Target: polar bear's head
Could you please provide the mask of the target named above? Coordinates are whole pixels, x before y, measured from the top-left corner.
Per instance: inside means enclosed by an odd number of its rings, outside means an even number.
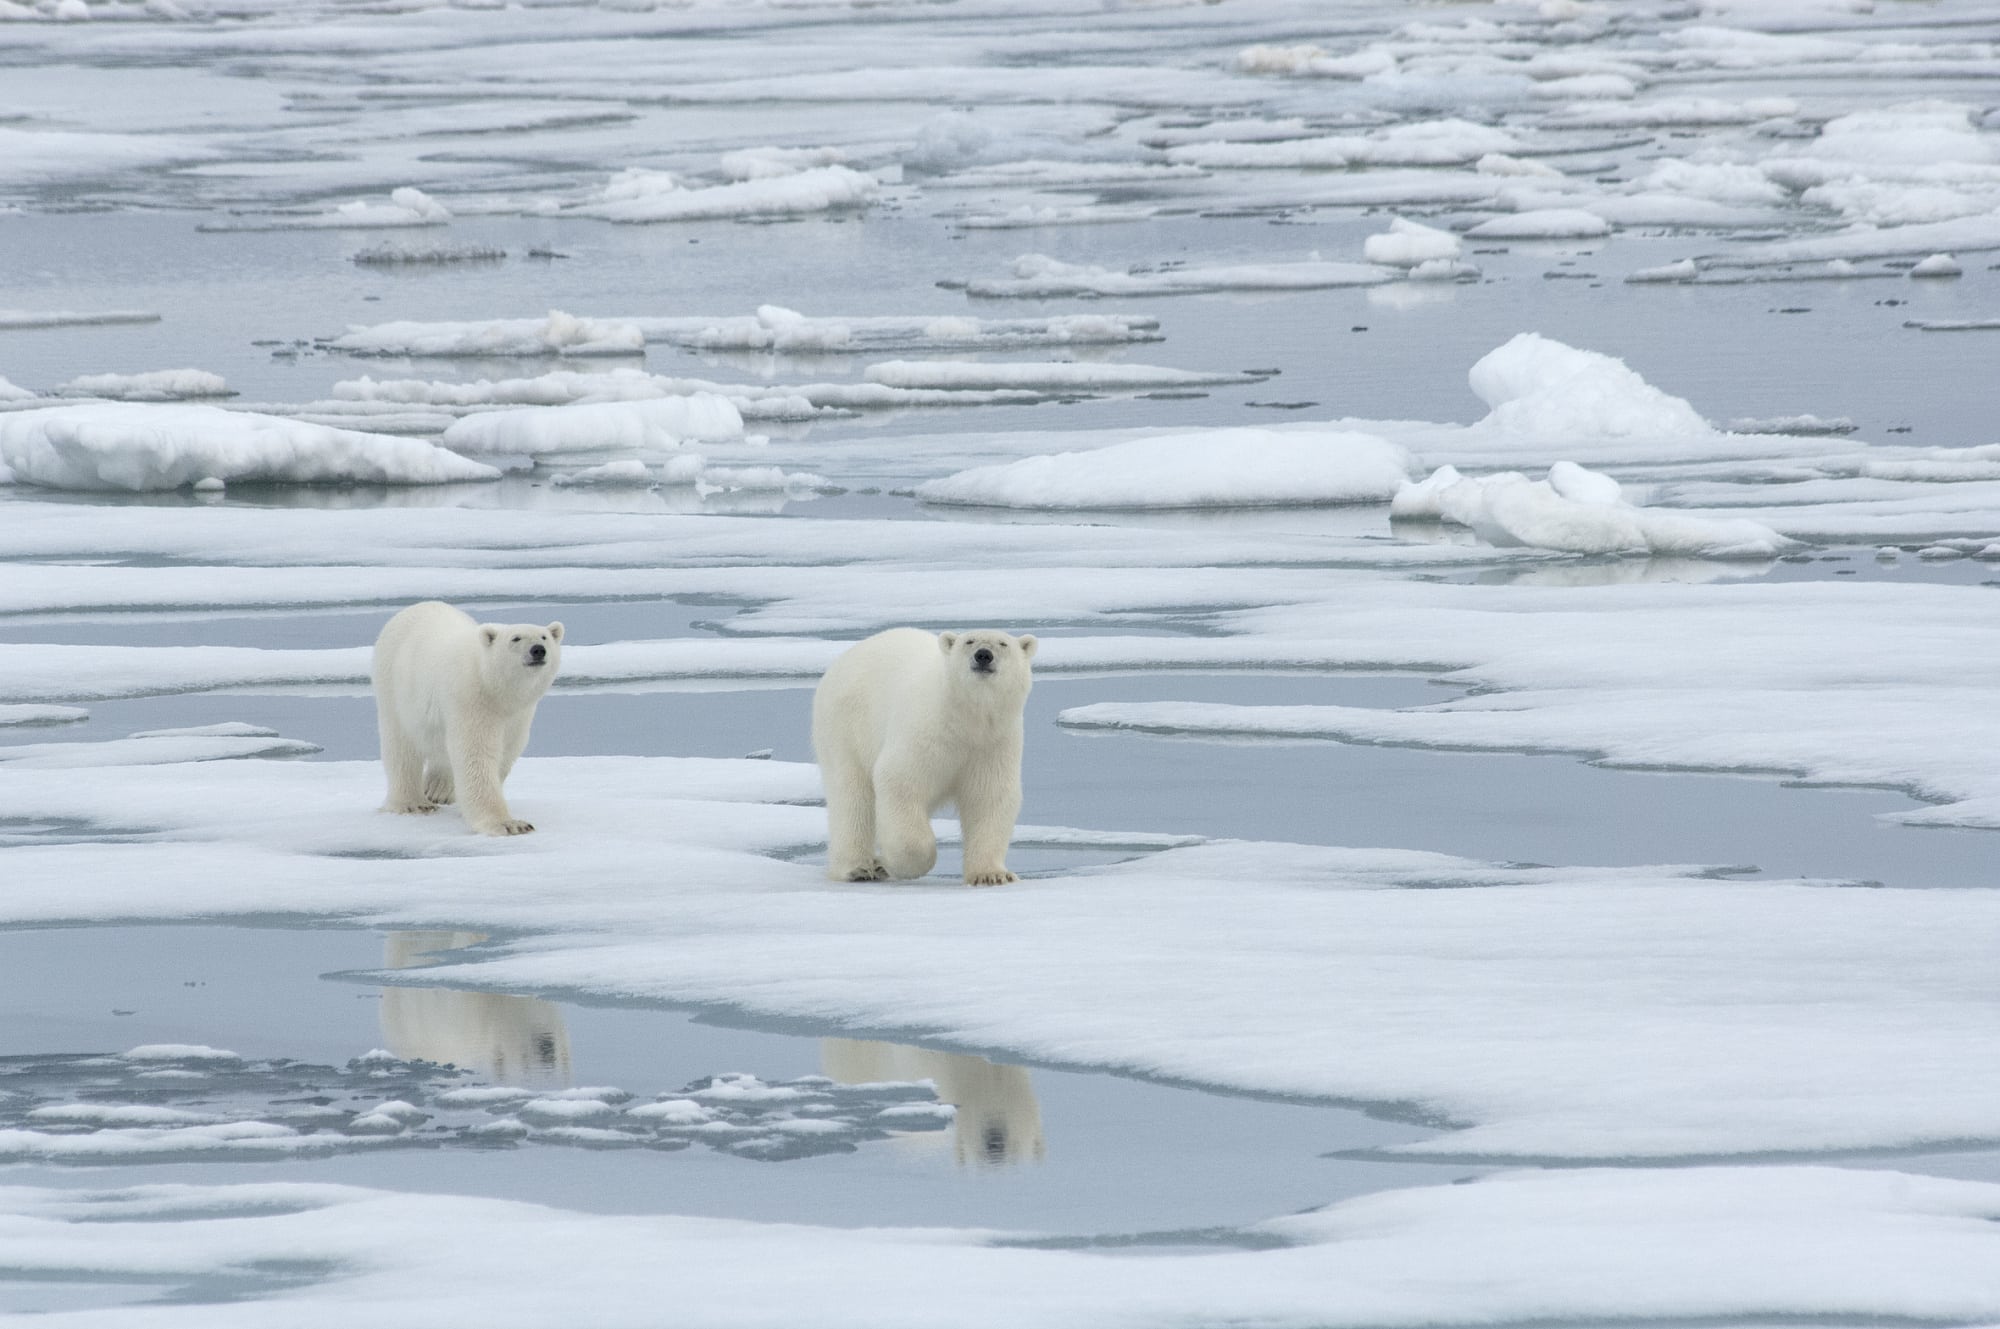
[[[478,630],[482,654],[482,670],[489,681],[500,686],[539,690],[547,687],[560,666],[563,625],[558,621],[546,625],[522,624],[480,624]]]
[[[1031,661],[1039,644],[1033,635],[1015,637],[998,630],[983,629],[961,632],[941,632],[938,637],[940,649],[948,660],[948,675],[954,683],[991,688],[1010,694],[1025,695],[1031,683]]]

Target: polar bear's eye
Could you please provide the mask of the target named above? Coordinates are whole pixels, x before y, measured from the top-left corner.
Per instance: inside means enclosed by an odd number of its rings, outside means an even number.
[[[514,643],[519,643],[522,639],[518,634],[509,639]]]

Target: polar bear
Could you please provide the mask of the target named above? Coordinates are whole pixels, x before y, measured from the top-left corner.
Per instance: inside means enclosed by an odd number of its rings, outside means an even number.
[[[825,789],[830,831],[828,875],[835,880],[860,881],[920,877],[937,862],[930,816],[947,802],[956,805],[961,825],[965,883],[981,887],[1017,881],[1004,862],[1021,801],[1022,715],[1038,640],[993,630],[933,633],[896,627],[855,644],[834,661],[817,687],[813,704],[813,744]]]
[[[376,699],[382,757],[388,776],[387,812],[427,814],[457,798],[472,829],[487,835],[519,835],[534,830],[532,824],[511,817],[501,787],[525,746],[535,709],[559,668],[563,626],[479,624],[461,610],[434,600],[406,607],[390,619],[375,643],[371,674]]]

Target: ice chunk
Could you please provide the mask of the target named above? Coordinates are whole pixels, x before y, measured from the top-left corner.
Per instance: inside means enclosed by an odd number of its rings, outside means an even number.
[[[672,450],[686,440],[739,440],[743,433],[743,416],[729,400],[713,393],[700,392],[685,396],[665,396],[647,400],[603,402],[491,411],[469,416],[447,427],[442,439],[445,446],[461,453],[479,455],[542,456]]]
[[[1017,258],[1012,279],[976,280],[967,284],[967,292],[975,296],[1033,298],[1064,295],[1143,295],[1235,290],[1295,290],[1375,285],[1393,279],[1394,273],[1378,265],[1321,261],[1176,267],[1152,271],[1117,271],[1096,266],[1067,263],[1045,255],[1031,254]]]
[[[1430,261],[1456,259],[1463,246],[1455,234],[1396,216],[1392,221],[1388,232],[1370,236],[1364,241],[1364,256],[1369,262],[1399,267],[1413,268]]]
[[[1476,362],[1468,374],[1472,390],[1493,409],[1475,428],[1541,436],[1700,436],[1715,432],[1687,401],[1659,391],[1618,359],[1595,352],[1579,350],[1533,333],[1522,333]]]
[[[1608,235],[1613,228],[1601,215],[1578,208],[1543,208],[1494,217],[1471,228],[1466,234],[1477,239],[1557,239],[1590,238]]]
[[[1303,505],[1384,501],[1407,480],[1411,460],[1401,447],[1371,435],[1325,430],[1286,431],[1232,428],[1138,439],[1094,450],[1024,458],[1012,463],[976,468],[918,486],[918,496],[928,502],[982,506],[1087,510],[1092,509]]]
[[[78,404],[0,414],[0,466],[12,471],[14,482],[60,489],[141,491],[171,489],[213,477],[229,482],[383,484],[429,484],[496,479],[498,471],[422,441],[340,429],[273,416],[194,405]]]
[[[152,323],[160,321],[161,315],[155,312],[138,310],[82,311],[52,310],[0,309],[0,330]]]
[[[648,487],[656,483],[656,478],[643,462],[635,459],[623,459],[573,472],[556,474],[551,477],[551,484],[563,487]]]
[[[1624,279],[1629,283],[1673,283],[1694,281],[1700,272],[1695,259],[1687,258],[1672,263],[1636,270]]]
[[[1692,557],[1723,558],[1769,557],[1790,547],[1793,543],[1758,523],[1738,518],[1713,518],[1635,507],[1624,501],[1616,480],[1566,461],[1554,464],[1546,480],[1536,482],[1515,471],[1475,479],[1463,477],[1452,467],[1442,467],[1422,482],[1404,486],[1392,501],[1391,516],[1445,520],[1471,527],[1481,538],[1501,547],[1518,546],[1581,554],[1635,552]]]
[[[392,191],[387,203],[356,200],[343,203],[329,212],[304,216],[291,216],[235,222],[203,222],[196,227],[203,232],[312,229],[365,229],[421,227],[441,225],[450,221],[453,215],[445,206],[421,190],[411,187],[400,187]]]
[[[640,327],[628,321],[581,318],[551,310],[545,319],[511,319],[476,322],[426,322],[400,321],[377,325],[350,327],[348,332],[328,342],[329,348],[357,355],[402,356],[591,356],[643,354],[646,339]]]
[[[925,389],[1077,389],[1122,390],[1249,382],[1257,381],[1255,376],[1238,373],[1186,370],[1162,366],[1101,363],[1041,362],[890,361],[868,366],[865,377],[870,381],[897,387]]]
[[[1913,278],[1946,278],[1962,276],[1963,268],[1950,254],[1936,253],[1922,260],[1910,269],[1908,275]]]
[[[634,223],[802,214],[864,206],[879,189],[874,177],[841,165],[826,166],[710,187],[684,187],[668,172],[633,168],[616,175],[594,198],[566,209],[567,214]]]
[[[84,396],[127,401],[165,401],[234,395],[220,375],[195,369],[177,369],[128,374],[112,373],[80,376],[58,386],[57,393],[67,396]]]

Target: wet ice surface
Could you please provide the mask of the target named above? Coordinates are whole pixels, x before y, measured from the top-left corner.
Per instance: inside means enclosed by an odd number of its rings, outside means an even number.
[[[0,846],[0,922],[89,924],[0,932],[0,1095],[0,1137],[81,1152],[120,1129],[237,1131],[233,1154],[0,1168],[0,1308],[259,1316],[338,1323],[350,1285],[398,1325],[468,1314],[526,1322],[726,1300],[749,1323],[922,1324],[949,1303],[966,1323],[1993,1320],[1991,886],[1999,462],[1987,403],[1991,330],[2000,294],[1993,16],[1982,7],[1818,4],[1351,6],[1332,22],[1284,6],[594,7],[179,15],[180,5],[0,4],[0,462],[28,481],[180,489],[88,493],[0,483]],[[837,644],[899,621],[1039,632],[1015,889],[960,891],[951,823],[932,879],[881,889],[823,884],[806,687]],[[395,606],[429,594],[498,620],[565,621],[575,653],[510,787],[545,827],[525,843],[474,841],[456,817],[382,819],[363,649]],[[1237,483],[1301,438],[1351,433],[1407,451],[1409,474],[1525,472],[1442,522],[1390,522],[1381,504],[1244,508],[1346,495],[1351,466]],[[349,446],[352,475],[467,473],[429,440],[521,439],[541,464],[480,483],[392,488],[263,482],[322,461],[328,425],[385,436]],[[88,404],[76,393],[213,393],[264,437],[148,430],[198,410]],[[240,1155],[278,1146],[276,1097],[354,1147],[280,1163]],[[478,936],[493,933],[435,986],[372,975]],[[1136,1240],[1150,1260],[1066,1263],[1036,1245]],[[227,1095],[203,1053],[119,1057],[150,1043],[226,1048],[247,1059]],[[1782,558],[1623,557],[1640,522],[1682,554],[1754,549]],[[85,1098],[230,1121],[115,1121]],[[930,1114],[921,1131],[872,1126],[897,1103]]]

